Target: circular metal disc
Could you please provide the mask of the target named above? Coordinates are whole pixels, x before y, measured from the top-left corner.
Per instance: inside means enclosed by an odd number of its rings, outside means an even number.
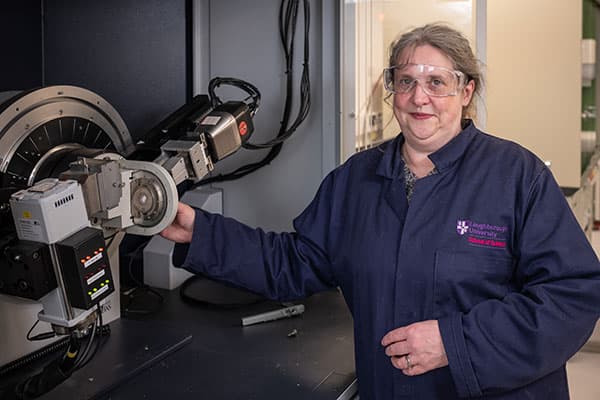
[[[137,171],[132,175],[131,194],[131,205],[132,217],[135,224],[125,229],[127,233],[149,236],[159,233],[172,223],[176,216],[177,211],[178,197],[177,189],[174,181],[166,169],[159,165],[148,162],[128,160],[119,160],[119,164],[124,168]]]
[[[0,108],[0,173],[2,173],[2,186],[30,186],[35,181],[40,169],[43,165],[47,153],[51,154],[78,146],[108,150],[125,155],[134,150],[133,142],[125,123],[113,107],[105,99],[90,91],[76,86],[52,86],[10,97]]]

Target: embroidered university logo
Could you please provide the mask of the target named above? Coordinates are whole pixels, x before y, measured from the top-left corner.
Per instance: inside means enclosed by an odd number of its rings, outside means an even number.
[[[469,229],[469,225],[468,227],[467,221],[463,220],[458,220],[457,223],[457,233],[460,235],[464,235]]]
[[[507,242],[508,226],[495,225],[473,221],[469,219],[457,219],[456,231],[458,235],[466,237],[469,245],[481,247],[496,248],[506,248]]]

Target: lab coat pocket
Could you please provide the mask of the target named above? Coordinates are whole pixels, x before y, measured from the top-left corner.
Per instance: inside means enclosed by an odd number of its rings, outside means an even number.
[[[483,301],[494,299],[501,300],[510,291],[514,267],[514,261],[510,258],[497,255],[487,255],[440,250],[436,252],[434,279],[434,313],[437,318],[456,311],[467,312],[474,306]]]

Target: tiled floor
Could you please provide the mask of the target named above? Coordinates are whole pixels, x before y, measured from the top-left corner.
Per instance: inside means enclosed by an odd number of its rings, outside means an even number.
[[[585,346],[583,350],[576,354],[567,364],[567,370],[569,381],[569,387],[571,396],[571,400],[600,400],[600,324],[598,324],[589,344]],[[600,231],[593,231],[592,244],[600,258]]]

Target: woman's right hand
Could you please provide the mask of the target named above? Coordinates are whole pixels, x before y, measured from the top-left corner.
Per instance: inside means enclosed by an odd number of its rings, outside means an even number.
[[[186,204],[179,202],[176,217],[172,223],[160,233],[161,236],[177,243],[190,243],[192,238],[195,218],[195,212],[193,208]]]

